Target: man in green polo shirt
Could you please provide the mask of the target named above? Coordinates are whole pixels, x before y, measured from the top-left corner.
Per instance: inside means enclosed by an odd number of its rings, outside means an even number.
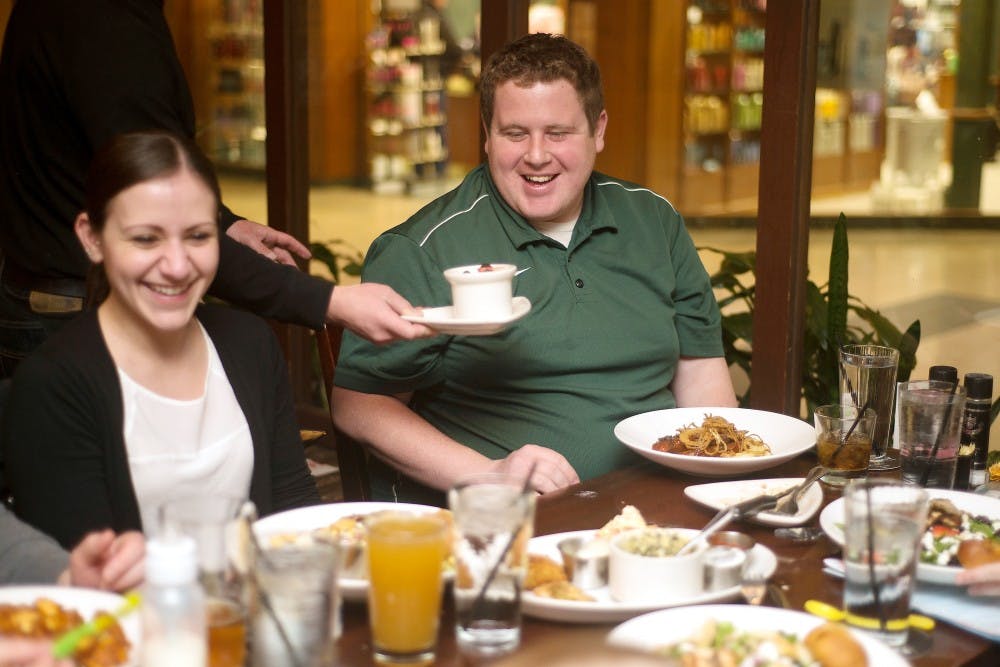
[[[596,156],[603,148],[607,119],[598,67],[582,48],[562,37],[534,33],[509,44],[491,58],[482,72],[481,99],[488,163],[475,168],[458,187],[375,240],[366,259],[364,280],[390,284],[414,304],[449,306],[452,294],[441,272],[453,266],[488,263],[515,264],[514,294],[530,299],[531,312],[495,336],[441,336],[380,348],[349,334],[344,339],[332,402],[337,426],[372,451],[372,493],[376,498],[440,503],[441,491],[472,472],[503,471],[524,475],[533,467],[532,486],[542,494],[606,472],[636,459],[614,439],[613,425],[629,415],[676,406],[733,406],[736,402],[722,347],[718,308],[707,276],[681,218],[668,201],[650,190],[592,171]]]

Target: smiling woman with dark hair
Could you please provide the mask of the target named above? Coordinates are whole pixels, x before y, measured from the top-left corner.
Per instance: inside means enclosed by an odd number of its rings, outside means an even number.
[[[319,501],[316,489],[305,463],[283,357],[268,324],[253,315],[201,301],[215,275],[219,260],[218,187],[210,165],[194,145],[165,131],[122,134],[96,156],[87,179],[86,207],[74,224],[83,248],[105,283],[92,308],[55,335],[19,367],[12,386],[3,431],[4,460],[17,514],[69,547],[92,529],[150,529],[160,504],[189,495],[250,496],[262,514]]]

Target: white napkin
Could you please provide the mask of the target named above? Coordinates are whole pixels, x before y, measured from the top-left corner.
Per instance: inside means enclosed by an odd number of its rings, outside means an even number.
[[[911,607],[926,615],[945,621],[960,628],[995,642],[1000,642],[1000,604],[995,596],[970,596],[965,587],[937,585],[919,582],[911,600]]]

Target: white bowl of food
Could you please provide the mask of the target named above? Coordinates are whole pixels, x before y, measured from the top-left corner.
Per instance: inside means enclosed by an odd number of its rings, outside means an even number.
[[[812,448],[815,443],[815,428],[807,422],[782,414],[750,409],[717,407],[667,409],[643,413],[623,420],[615,426],[614,434],[622,444],[644,457],[666,467],[700,476],[717,477],[736,476],[773,467],[787,461]],[[728,427],[719,426],[724,422],[728,423]]]
[[[704,556],[708,546],[705,542],[683,555],[676,555],[699,531],[695,530],[674,528],[647,527],[622,533],[612,540],[610,547],[608,584],[612,598],[620,602],[668,602],[681,599],[689,599],[700,594],[704,588]]]

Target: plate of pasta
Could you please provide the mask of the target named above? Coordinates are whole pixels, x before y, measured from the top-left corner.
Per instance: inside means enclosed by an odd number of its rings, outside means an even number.
[[[659,410],[636,415],[620,421],[614,428],[614,434],[620,442],[640,455],[661,465],[697,476],[716,477],[729,477],[771,468],[793,458],[815,445],[815,431],[813,426],[799,419],[782,414],[750,409],[719,407],[698,407]]]

